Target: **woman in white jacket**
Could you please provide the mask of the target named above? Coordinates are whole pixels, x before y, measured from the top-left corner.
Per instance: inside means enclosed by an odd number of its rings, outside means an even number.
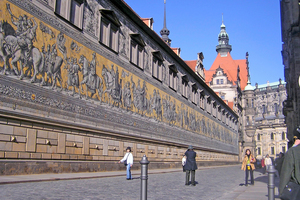
[[[133,165],[133,156],[131,152],[131,147],[127,147],[126,149],[127,153],[124,156],[118,163],[124,162],[125,167],[126,165],[127,171],[127,180],[131,180],[132,179],[131,174],[131,168]]]

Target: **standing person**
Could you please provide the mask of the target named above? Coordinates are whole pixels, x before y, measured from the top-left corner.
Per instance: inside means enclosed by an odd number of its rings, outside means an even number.
[[[272,164],[272,161],[268,154],[267,153],[265,160],[266,170],[268,171],[269,170],[269,166],[273,165]]]
[[[278,158],[275,159],[275,168],[277,171],[278,172],[278,176],[280,176],[282,165],[284,158],[284,153],[280,152]]]
[[[285,187],[289,184],[294,185],[299,187],[300,181],[300,133],[299,135],[300,130],[298,129],[297,128],[297,132],[294,137],[294,144],[285,154],[280,175],[280,178],[279,189],[280,196],[281,198]],[[292,199],[300,199],[300,194],[294,193],[293,192],[294,198]]]
[[[264,155],[261,161],[261,164],[263,172],[264,175],[266,171],[265,161],[265,158]]]
[[[133,156],[131,152],[131,147],[127,147],[126,150],[127,151],[123,158],[117,163],[125,162],[124,163],[125,167],[126,165],[127,173],[127,180],[131,180],[132,179],[131,172],[131,168],[133,165]]]
[[[245,186],[248,186],[248,176],[250,171],[251,182],[251,185],[254,185],[254,183],[253,170],[255,170],[255,168],[254,164],[256,161],[255,157],[252,155],[250,149],[246,149],[245,156],[243,160],[241,170],[244,170],[245,172]]]
[[[189,185],[190,173],[191,175],[191,185],[194,186],[195,186],[195,170],[197,169],[196,160],[195,161],[196,156],[196,152],[193,151],[193,149],[192,145],[189,145],[188,149],[185,153],[186,159],[186,163],[183,168],[186,172],[186,178],[185,185]]]

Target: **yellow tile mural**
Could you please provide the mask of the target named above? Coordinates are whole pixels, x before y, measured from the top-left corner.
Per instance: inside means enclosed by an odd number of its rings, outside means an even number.
[[[46,88],[53,89],[67,94],[75,98],[84,98],[122,109],[130,112],[188,130],[232,145],[236,140],[236,133],[217,122],[207,117],[203,114],[186,105],[182,102],[143,80],[134,74],[104,57],[59,31],[7,1],[1,1],[0,21],[0,54],[2,67],[0,68],[2,73],[8,76],[17,77],[21,80],[28,81]]]

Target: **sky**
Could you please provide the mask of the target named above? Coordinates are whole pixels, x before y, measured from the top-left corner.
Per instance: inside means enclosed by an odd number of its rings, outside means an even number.
[[[170,32],[169,38],[172,40],[171,47],[179,47],[181,51],[180,57],[184,60],[196,60],[198,52],[203,52],[204,56],[204,67],[208,70],[213,63],[217,55],[216,48],[218,44],[218,36],[222,22],[222,14],[224,24],[229,37],[229,43],[232,47],[231,55],[234,60],[244,59],[247,51],[249,54],[249,64],[251,80],[251,85],[260,84],[275,82],[280,78],[284,81],[284,68],[281,53],[282,48],[281,33],[280,0],[181,0],[166,0],[166,25]],[[154,18],[153,30],[158,34],[163,27],[164,13],[164,0],[124,0],[141,18]]]

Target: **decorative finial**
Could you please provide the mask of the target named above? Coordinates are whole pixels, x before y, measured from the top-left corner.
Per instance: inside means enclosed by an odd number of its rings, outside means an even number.
[[[223,12],[222,14],[222,25],[223,23]]]

